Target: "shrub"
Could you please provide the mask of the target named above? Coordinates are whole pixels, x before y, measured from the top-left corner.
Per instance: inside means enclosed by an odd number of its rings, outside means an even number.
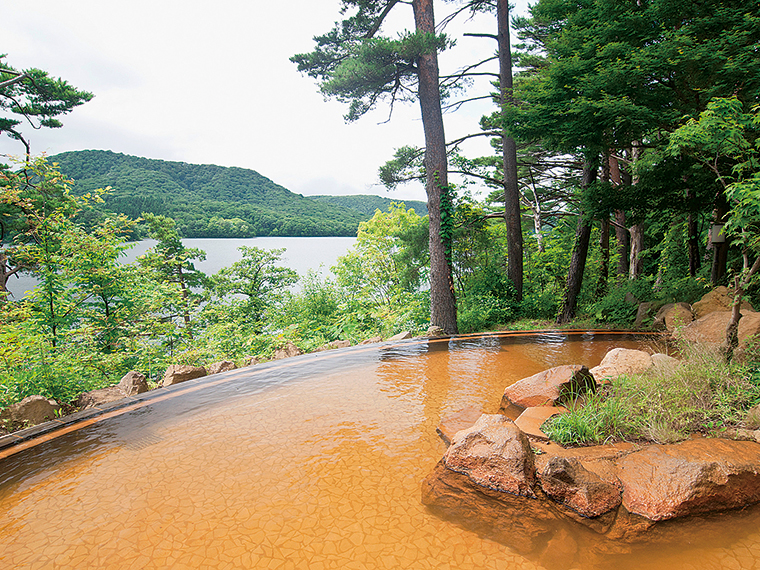
[[[603,442],[609,440],[646,440],[663,443],[682,440],[696,432],[715,434],[742,424],[748,410],[760,403],[760,383],[751,366],[725,363],[717,349],[710,349],[702,345],[684,345],[680,350],[684,360],[674,369],[652,368],[643,374],[618,378],[609,386],[572,409],[570,413],[552,419],[545,424],[544,431],[559,443],[586,444]]]

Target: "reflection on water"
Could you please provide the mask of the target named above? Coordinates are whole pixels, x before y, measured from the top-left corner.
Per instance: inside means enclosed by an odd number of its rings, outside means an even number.
[[[392,347],[360,348],[300,358],[230,373],[228,382],[163,401],[83,429],[0,460],[0,568],[309,568],[404,568],[498,569],[536,568],[536,563],[501,545],[433,515],[420,504],[420,484],[445,451],[434,431],[441,417],[470,405],[494,413],[506,385],[549,366],[570,363],[597,364],[609,347],[637,345],[621,337],[604,337],[592,343],[577,341],[583,335],[552,335],[537,339],[485,337],[444,341],[400,343]],[[759,513],[748,511],[717,519],[713,542],[652,549],[598,563],[609,568],[760,568]],[[727,520],[740,521],[747,535],[720,533]]]

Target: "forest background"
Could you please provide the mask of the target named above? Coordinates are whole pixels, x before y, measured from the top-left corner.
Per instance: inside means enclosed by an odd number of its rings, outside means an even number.
[[[79,192],[53,163],[31,156],[2,170],[2,236],[0,256],[2,284],[16,272],[34,272],[41,284],[28,298],[0,300],[0,408],[33,393],[69,402],[80,392],[113,383],[132,368],[157,380],[168,364],[266,357],[289,340],[307,351],[339,338],[352,341],[438,325],[450,333],[567,323],[579,316],[587,326],[630,326],[639,302],[692,302],[715,284],[732,284],[738,299],[760,300],[756,280],[760,264],[760,56],[760,2],[606,1],[539,0],[528,18],[513,19],[518,38],[513,85],[512,54],[504,40],[504,1],[461,1],[453,18],[475,11],[492,11],[494,28],[468,32],[494,44],[500,72],[483,71],[479,60],[450,76],[436,77],[438,109],[453,112],[468,99],[493,98],[498,110],[473,127],[472,135],[492,138],[494,155],[470,158],[459,153],[458,141],[428,141],[426,148],[402,147],[380,170],[381,180],[390,187],[415,179],[427,180],[429,216],[396,205],[359,224],[356,245],[326,277],[306,275],[298,294],[289,290],[297,275],[277,265],[281,252],[245,248],[241,261],[213,276],[204,276],[192,266],[204,253],[184,247],[174,220],[147,210],[135,219],[101,205],[111,190]],[[457,45],[430,22],[432,1],[414,0],[414,29],[397,37],[381,36],[383,19],[404,2],[345,0],[343,18],[330,33],[315,38],[315,52],[293,56],[298,68],[317,79],[324,94],[348,103],[350,121],[383,102],[420,101],[424,118],[431,95],[422,93],[434,55]],[[86,102],[92,96],[38,70],[17,71],[0,58],[0,105],[7,116],[0,120],[0,130],[27,147],[23,127],[60,127],[56,117]],[[134,264],[118,263],[135,230],[157,239],[158,245]],[[493,93],[466,92],[467,79],[482,72],[495,76]],[[437,322],[435,307],[453,301],[455,322]],[[484,184],[493,190],[485,200],[473,199],[468,185]],[[465,182],[455,187],[442,176],[458,172]],[[436,143],[445,151],[433,162],[430,153]],[[448,287],[451,300],[435,296]]]

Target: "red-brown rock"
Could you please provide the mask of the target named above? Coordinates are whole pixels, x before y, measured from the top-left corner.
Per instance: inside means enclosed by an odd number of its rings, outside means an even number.
[[[623,504],[627,510],[655,521],[701,513],[737,508],[760,501],[760,445],[754,442],[713,439],[695,439],[672,445],[652,445],[642,450],[628,455],[618,461],[619,478],[623,487]]]
[[[687,325],[694,320],[692,310],[690,305],[686,303],[669,303],[660,308],[654,319],[653,328],[658,329],[664,329],[669,332],[673,332],[677,326],[682,326]]]
[[[621,503],[621,495],[620,490],[617,486],[604,482],[599,476],[585,468],[577,458],[555,457],[551,458],[538,475],[541,487],[548,496],[570,508],[585,517],[597,517],[618,507]]]
[[[537,553],[554,534],[562,517],[545,502],[495,490],[474,483],[470,477],[447,468],[442,459],[423,482],[421,496],[423,504],[433,509],[434,513],[451,518],[480,534],[507,545],[523,554]]]
[[[613,381],[622,375],[628,375],[637,374],[643,372],[652,366],[652,358],[648,353],[639,350],[619,348],[616,348],[609,351],[605,356],[599,366],[593,367],[590,371],[597,382],[601,383]]]
[[[314,352],[320,352],[334,349],[345,348],[352,346],[351,345],[350,341],[346,340],[334,340],[317,348]]]
[[[278,360],[296,356],[303,354],[303,352],[293,343],[289,341],[285,346],[281,348],[276,350],[274,355],[273,360]]]
[[[585,366],[577,365],[565,365],[552,368],[516,382],[506,388],[502,400],[501,406],[504,410],[512,404],[525,408],[549,405],[553,405],[567,396],[579,395],[589,390],[594,391],[596,386],[594,379]]]
[[[162,381],[162,386],[165,387],[184,382],[194,379],[206,376],[208,371],[203,367],[198,367],[187,365],[170,365],[166,371]]]
[[[206,368],[208,375],[211,375],[229,371],[234,370],[237,368],[234,362],[229,360],[225,360],[210,364]]]
[[[136,371],[131,371],[124,375],[117,386],[128,396],[132,396],[146,392],[150,389],[149,388],[144,375]]]
[[[714,346],[719,346],[724,343],[726,330],[731,317],[731,311],[714,311],[700,318],[677,332],[677,336],[686,340]],[[740,345],[744,344],[749,337],[760,334],[760,313],[742,310],[742,317],[739,322],[738,335]]]
[[[561,406],[542,406],[536,407],[526,408],[515,421],[518,428],[526,434],[529,438],[547,442],[550,438],[541,430],[541,426],[550,418],[556,415],[568,413],[567,409]]]
[[[692,309],[697,320],[713,312],[729,311],[733,304],[733,292],[724,286],[719,286],[714,289],[703,296],[700,300],[693,304]],[[752,305],[746,301],[742,301],[741,312],[747,311],[754,312]]]
[[[457,432],[443,458],[443,463],[448,469],[465,475],[477,485],[503,492],[534,498],[535,470],[532,451],[527,437],[510,419],[498,414],[483,414],[471,428]]]
[[[122,389],[117,386],[112,386],[83,393],[79,395],[76,401],[76,405],[82,409],[87,409],[99,406],[118,400],[125,398],[127,395]]]
[[[55,419],[57,411],[60,410],[60,405],[54,400],[46,398],[40,395],[33,395],[27,397],[20,401],[9,406],[0,413],[0,420],[10,422],[9,428],[17,429],[35,425],[51,420]]]
[[[468,406],[457,412],[441,419],[436,431],[446,444],[450,444],[455,434],[460,431],[472,427],[482,414],[482,410],[473,406]]]

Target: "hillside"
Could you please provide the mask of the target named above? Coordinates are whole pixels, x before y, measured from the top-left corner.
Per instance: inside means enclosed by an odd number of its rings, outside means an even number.
[[[368,218],[375,214],[375,210],[388,211],[390,203],[403,203],[407,209],[414,209],[417,214],[424,217],[428,214],[426,202],[413,200],[396,199],[372,195],[349,195],[343,196],[317,195],[310,198],[323,202],[357,211]]]
[[[360,221],[369,217],[354,210],[305,197],[291,192],[253,170],[212,165],[200,165],[143,158],[98,149],[62,153],[48,158],[52,162],[57,162],[63,174],[75,181],[74,192],[80,194],[109,186],[114,189],[105,199],[102,209],[138,218],[143,211],[168,216],[176,220],[182,234],[187,237],[319,236],[354,236]]]

